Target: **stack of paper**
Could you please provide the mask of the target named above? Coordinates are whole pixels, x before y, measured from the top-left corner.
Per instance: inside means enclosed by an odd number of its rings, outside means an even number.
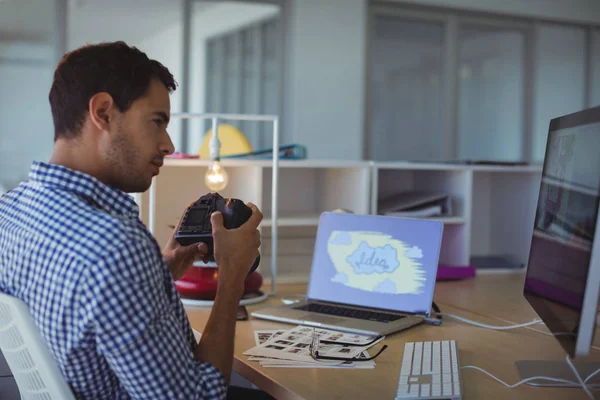
[[[452,203],[451,198],[448,194],[435,192],[423,191],[406,191],[383,198],[378,201],[378,214],[402,217],[422,218],[438,216],[448,216],[452,214]]]
[[[256,346],[242,353],[249,356],[248,360],[259,362],[263,367],[311,368],[374,368],[376,363],[372,360],[368,361],[320,360],[313,359],[310,353],[310,346],[314,335],[318,336],[320,340],[337,344],[319,343],[318,352],[320,356],[343,358],[368,358],[369,354],[366,350],[384,339],[384,336],[375,341],[376,337],[360,335],[310,327],[300,325],[290,330],[275,330],[255,331]],[[365,346],[361,346],[364,342]]]

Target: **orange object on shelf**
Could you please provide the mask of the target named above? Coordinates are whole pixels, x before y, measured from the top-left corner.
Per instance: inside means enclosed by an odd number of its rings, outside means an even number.
[[[219,154],[220,156],[224,156],[249,153],[254,150],[245,135],[239,129],[232,125],[228,124],[218,124],[218,138],[220,143]],[[210,142],[212,135],[212,129],[209,129],[204,136],[202,144],[199,153],[200,158],[205,159],[210,159]]]

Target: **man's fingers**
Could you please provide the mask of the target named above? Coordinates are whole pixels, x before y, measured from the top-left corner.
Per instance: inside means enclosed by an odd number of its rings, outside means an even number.
[[[262,220],[263,219],[263,215],[256,205],[250,202],[246,204],[248,205],[248,206],[252,211],[252,215],[244,225],[248,224],[251,229],[256,229]]]
[[[223,222],[223,217],[221,213],[222,212],[216,211],[211,214],[211,223],[213,232],[217,232],[223,229],[224,229]]]
[[[255,231],[255,238],[254,236],[255,243],[257,248],[261,246],[261,235],[259,230],[257,228]]]
[[[208,253],[208,246],[204,243],[198,243],[183,247],[180,247],[177,251],[186,257],[194,257],[194,259],[198,258],[203,257]]]
[[[200,243],[197,245],[198,253],[204,257],[208,252],[208,247],[206,243]]]

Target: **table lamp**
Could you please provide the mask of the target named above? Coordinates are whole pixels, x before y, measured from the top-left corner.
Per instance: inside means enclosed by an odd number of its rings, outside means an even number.
[[[231,120],[264,121],[273,123],[273,147],[272,170],[271,241],[271,291],[258,297],[242,299],[239,305],[247,305],[261,302],[276,294],[277,231],[278,201],[279,157],[279,133],[278,129],[279,117],[270,115],[222,114],[184,113],[173,113],[170,118],[193,119],[212,119],[212,136],[210,140],[210,163],[204,175],[204,183],[210,190],[217,191],[225,189],[228,183],[228,175],[224,167],[221,163],[220,152],[220,142],[218,136],[218,123],[219,119]],[[155,210],[155,186],[153,179],[149,194],[149,212],[148,223],[150,232],[154,234],[155,228],[155,220],[154,216]],[[207,300],[186,299],[182,296],[182,302],[187,305],[212,306],[215,301]],[[188,160],[193,164],[195,160]]]

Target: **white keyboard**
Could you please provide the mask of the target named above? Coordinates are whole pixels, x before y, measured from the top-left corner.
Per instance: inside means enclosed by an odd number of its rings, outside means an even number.
[[[461,399],[461,382],[457,346],[454,340],[448,341],[420,342],[407,342],[405,346],[396,399]]]

